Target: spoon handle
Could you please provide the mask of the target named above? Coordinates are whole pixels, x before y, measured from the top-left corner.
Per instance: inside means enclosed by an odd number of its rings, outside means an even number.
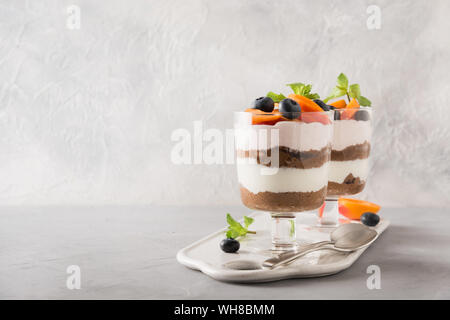
[[[330,241],[323,241],[320,242],[309,244],[302,247],[300,251],[291,251],[281,254],[276,257],[265,260],[262,265],[263,267],[272,269],[280,265],[288,263],[302,256],[319,249],[324,246],[334,243]]]

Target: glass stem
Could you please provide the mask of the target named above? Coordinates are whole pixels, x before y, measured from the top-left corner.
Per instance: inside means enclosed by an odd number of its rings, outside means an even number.
[[[272,235],[272,242],[274,250],[291,250],[295,249],[297,245],[296,240],[296,219],[294,214],[288,213],[271,213]]]
[[[339,222],[339,218],[338,201],[333,199],[328,199],[325,201],[325,205],[322,216],[320,218],[320,225],[326,227],[333,227],[338,226]]]

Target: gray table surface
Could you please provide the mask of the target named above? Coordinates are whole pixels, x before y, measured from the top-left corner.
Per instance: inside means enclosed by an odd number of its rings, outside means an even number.
[[[241,207],[41,207],[37,208],[1,208],[0,213],[0,298],[5,299],[249,299],[395,299],[450,298],[450,209],[383,208],[380,214],[391,221],[392,225],[360,258],[352,267],[338,274],[321,278],[284,280],[278,282],[258,284],[232,284],[215,281],[197,271],[191,270],[177,263],[175,256],[180,248],[224,226],[225,213],[230,212],[233,216],[240,217],[250,211]],[[81,289],[69,290],[66,285],[68,265],[78,265],[81,269]],[[381,270],[381,289],[368,290],[366,283],[368,276],[367,267],[371,265],[378,265]]]

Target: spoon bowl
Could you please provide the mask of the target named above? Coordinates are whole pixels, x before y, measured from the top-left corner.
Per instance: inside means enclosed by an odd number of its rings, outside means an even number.
[[[376,231],[358,223],[350,223],[341,226],[337,228],[331,234],[330,238],[333,243],[335,248],[340,249],[353,251],[371,244],[377,238],[378,234]]]
[[[349,223],[338,227],[330,234],[330,241],[323,241],[305,246],[302,251],[295,251],[283,253],[273,258],[268,259],[263,262],[262,266],[271,269],[281,265],[289,264],[298,258],[311,252],[319,250],[330,249],[345,252],[351,252],[360,249],[369,245],[376,240],[378,234],[375,230],[358,223]]]

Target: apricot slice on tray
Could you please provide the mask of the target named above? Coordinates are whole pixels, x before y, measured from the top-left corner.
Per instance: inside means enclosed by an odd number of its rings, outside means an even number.
[[[252,113],[252,124],[259,124],[272,125],[282,120],[282,116],[280,112],[277,110],[272,111],[274,112],[265,112],[261,110],[257,109],[253,109],[251,108],[244,111]]]
[[[291,94],[287,97],[295,101],[300,105],[302,113],[303,112],[324,112],[324,110],[312,100],[303,96],[295,94]]]
[[[366,201],[356,199],[346,198],[338,198],[338,206],[340,214],[352,220],[360,220],[361,215],[367,212],[377,213],[380,209],[380,205]]]
[[[339,109],[344,108],[346,107],[346,103],[344,99],[340,99],[342,100],[338,100],[329,104],[329,105],[334,106],[334,107]]]

